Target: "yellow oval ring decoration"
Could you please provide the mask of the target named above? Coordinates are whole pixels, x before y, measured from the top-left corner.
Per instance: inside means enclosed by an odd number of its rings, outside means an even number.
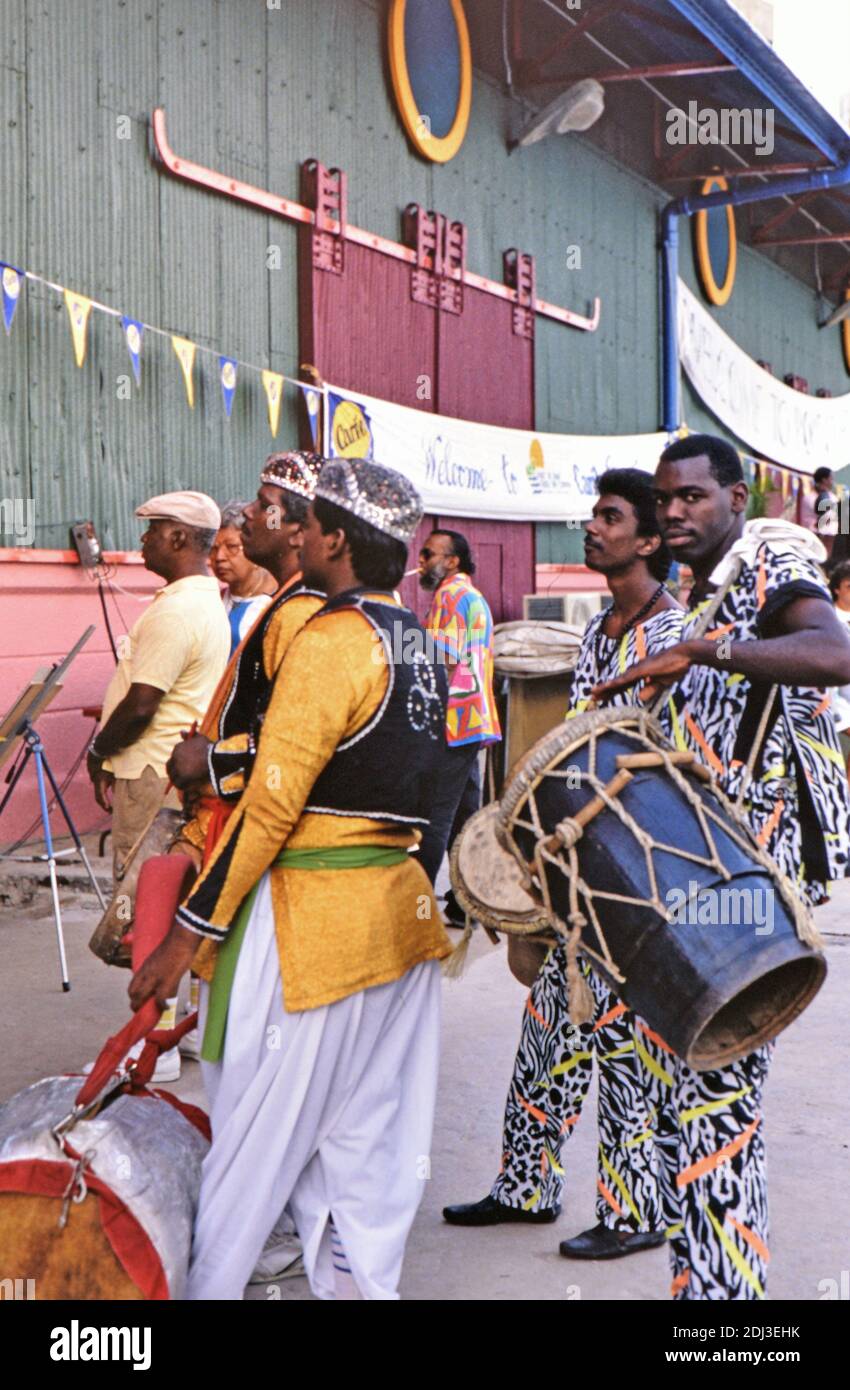
[[[694,217],[694,250],[697,270],[703,292],[710,303],[717,306],[724,306],[731,297],[736,272],[737,256],[737,241],[733,206],[713,210],[726,214],[728,248],[725,277],[719,285],[715,275],[715,267],[712,262],[709,232],[709,210],[699,210]],[[728,189],[726,178],[718,175],[705,179],[700,190],[701,195]]]
[[[844,319],[841,323],[841,332],[842,346],[845,369],[850,376],[850,320]],[[850,300],[850,285],[847,285],[844,290],[844,301]]]
[[[466,136],[471,106],[472,80],[471,46],[462,0],[448,0],[456,34],[459,75],[457,98],[454,113],[444,133],[435,133],[432,129],[434,122],[428,112],[422,110],[414,92],[414,83],[409,62],[405,34],[408,0],[392,0],[388,20],[389,60],[392,84],[398,110],[407,134],[419,154],[433,162],[447,163],[458,152]],[[438,87],[441,71],[445,71],[439,51],[434,51],[429,73]],[[410,0],[411,5],[420,5],[423,0]]]

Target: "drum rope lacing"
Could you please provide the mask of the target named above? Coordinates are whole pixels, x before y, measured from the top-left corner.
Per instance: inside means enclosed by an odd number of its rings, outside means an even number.
[[[618,986],[626,981],[614,962],[593,902],[595,898],[652,908],[669,922],[671,913],[660,899],[652,852],[664,852],[708,867],[728,882],[732,875],[720,859],[710,821],[770,873],[790,910],[799,940],[815,948],[823,944],[809,911],[789,881],[743,821],[738,810],[711,778],[710,791],[734,824],[730,825],[698,792],[676,765],[661,733],[646,711],[620,709],[595,712],[594,721],[599,727],[584,728],[586,721],[580,716],[575,725],[576,739],[553,752],[551,737],[543,741],[512,785],[513,796],[501,802],[504,842],[518,860],[530,890],[541,902],[552,926],[566,944],[569,1007],[575,1024],[589,1021],[593,1003],[587,983],[580,974],[579,952],[595,960]],[[575,817],[565,817],[550,836],[541,824],[536,793],[547,777],[565,776],[556,765],[588,742],[588,771],[580,774],[581,782],[592,788],[600,802],[628,828],[643,851],[651,897],[641,898],[593,888],[581,878],[576,847],[585,829]],[[694,811],[705,842],[706,854],[700,854],[658,841],[639,826],[616,795],[609,794],[612,783],[603,782],[597,772],[597,739],[613,725],[630,725],[628,735],[658,758],[660,765],[681,791]],[[565,923],[553,905],[546,870],[547,864],[565,875],[569,886],[569,914]],[[514,828],[524,828],[536,836],[533,860],[529,863],[514,839]],[[582,936],[589,915],[600,949],[596,950]]]

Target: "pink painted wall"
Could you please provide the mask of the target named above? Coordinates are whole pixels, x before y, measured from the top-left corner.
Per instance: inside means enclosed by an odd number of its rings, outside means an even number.
[[[85,707],[100,705],[114,666],[96,586],[86,575],[72,551],[0,548],[0,713],[7,711],[38,667],[48,665],[62,658],[90,623],[97,629],[72,666],[63,689],[37,722],[48,757],[60,784],[96,726],[92,718],[83,716]],[[115,572],[113,578],[128,593],[107,594],[107,605],[115,639],[133,625],[144,608],[139,600],[159,588],[162,581],[145,570],[137,552],[115,552],[104,557]],[[34,772],[31,765],[0,820],[0,846],[15,841],[39,814]],[[537,592],[564,592],[599,588],[599,579],[582,565],[541,564],[536,567]],[[95,804],[83,764],[67,789],[66,800],[80,832],[106,827],[108,819]],[[52,814],[51,825],[57,837],[65,830],[60,814]],[[9,761],[0,770],[0,798],[11,765]]]
[[[607,588],[603,580],[582,564],[538,563],[536,567],[535,592],[541,594],[551,593],[555,594],[579,592],[595,592]]]
[[[100,705],[114,665],[95,583],[86,576],[74,552],[23,549],[0,549],[0,713],[8,710],[36,670],[62,658],[91,623],[97,629],[69,670],[64,687],[37,722],[49,762],[60,784],[96,725],[82,714],[84,707]],[[143,568],[139,553],[119,552],[104,557],[114,570],[113,580],[129,593],[116,593],[117,604],[108,593],[107,604],[115,639],[135,623],[144,608],[139,599],[154,592],[163,582]],[[19,837],[39,813],[34,771],[31,764],[0,820],[0,844],[7,845]],[[94,802],[83,764],[66,791],[67,803],[80,832],[105,826],[109,820]],[[61,813],[51,815],[51,827],[57,836],[65,831]],[[4,791],[11,761],[0,770],[0,797]]]

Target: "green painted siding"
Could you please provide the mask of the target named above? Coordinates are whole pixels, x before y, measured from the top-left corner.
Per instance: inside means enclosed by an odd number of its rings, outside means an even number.
[[[470,131],[460,155],[447,166],[427,166],[409,151],[390,99],[383,47],[383,6],[369,0],[281,0],[280,10],[244,0],[0,0],[0,117],[3,123],[3,197],[0,203],[0,256],[211,348],[295,375],[298,365],[294,226],[177,182],[157,169],[148,153],[147,118],[158,103],[167,110],[169,135],[177,153],[291,197],[298,197],[298,165],[311,155],[349,176],[349,220],[397,239],[402,208],[411,200],[463,220],[469,229],[469,268],[501,280],[503,250],[515,245],[536,255],[540,295],[584,312],[594,293],[602,295],[602,322],[594,336],[539,320],[536,353],[537,424],[540,430],[605,433],[653,430],[658,419],[656,209],[664,197],[579,138],[549,140],[508,157],[504,141],[517,112],[491,81],[476,75]],[[132,506],[147,494],[178,486],[202,487],[219,498],[252,493],[270,440],[259,380],[237,393],[231,422],[225,421],[215,363],[205,357],[196,368],[196,408],[190,412],[168,339],[145,341],[142,391],[122,400],[130,366],[118,324],[93,313],[86,366],[75,368],[65,307],[56,295],[29,285],[10,338],[0,335],[0,486],[3,494],[35,499],[37,546],[65,546],[69,521],[91,514],[110,547],[136,543]],[[756,255],[742,251],[735,297],[720,318],[746,350],[839,393],[847,388],[836,333],[818,334],[809,291]],[[539,527],[540,560],[575,559],[581,535],[559,527]],[[296,410],[287,397],[277,447],[296,441]],[[692,427],[711,426],[688,393],[687,418]],[[581,269],[566,268],[570,246],[580,248]],[[691,252],[683,237],[683,272],[692,281]],[[280,269],[267,269],[268,247],[279,247]],[[381,332],[381,305],[375,305],[375,333]]]

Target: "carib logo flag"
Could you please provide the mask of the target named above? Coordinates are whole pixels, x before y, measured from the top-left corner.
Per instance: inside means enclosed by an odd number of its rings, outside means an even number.
[[[342,398],[330,393],[331,443],[331,455],[337,457],[360,458],[372,458],[373,438],[368,412],[358,402]]]

